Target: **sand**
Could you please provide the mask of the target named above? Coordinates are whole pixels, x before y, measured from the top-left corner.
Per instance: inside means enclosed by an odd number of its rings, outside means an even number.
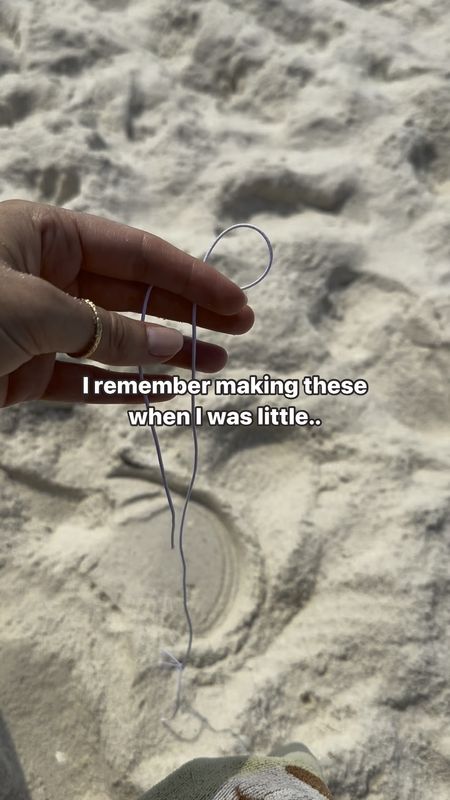
[[[262,399],[273,405],[294,405],[323,420],[321,427],[203,426],[200,432],[200,468],[186,534],[190,594],[195,633],[191,667],[185,675],[185,708],[168,728],[160,722],[173,708],[176,675],[160,666],[162,647],[182,658],[186,644],[178,558],[169,548],[169,521],[149,429],[130,427],[124,407],[29,404],[1,411],[0,676],[0,800],[123,800],[136,797],[190,757],[269,751],[285,741],[302,740],[320,760],[336,799],[445,800],[450,782],[449,690],[450,420],[450,124],[448,3],[443,0],[227,0],[126,0],[2,1],[0,8],[1,199],[16,197],[59,204],[144,227],[200,258],[223,227],[243,220],[262,226],[275,244],[275,265],[266,282],[249,291],[257,322],[246,336],[202,335],[229,348],[230,360],[221,376],[238,380],[252,374],[298,379],[305,375],[369,381],[368,395]],[[254,279],[265,264],[266,251],[254,233],[242,231],[219,244],[213,262],[242,284]],[[189,429],[162,429],[163,454],[178,510],[190,476],[192,445]],[[262,398],[209,396],[201,399],[205,409],[255,409]],[[170,408],[187,408],[187,399],[179,397]]]

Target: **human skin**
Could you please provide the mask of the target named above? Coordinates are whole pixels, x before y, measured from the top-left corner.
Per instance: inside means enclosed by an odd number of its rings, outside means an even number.
[[[65,402],[130,402],[131,396],[86,397],[82,392],[82,377],[114,379],[125,375],[86,363],[58,361],[57,353],[75,354],[86,351],[93,339],[96,326],[92,309],[78,298],[88,298],[95,303],[103,325],[102,339],[91,360],[112,366],[164,363],[188,369],[191,363],[191,339],[172,328],[131,319],[117,312],[140,312],[147,287],[151,285],[150,313],[154,316],[185,322],[191,322],[193,302],[197,304],[197,325],[203,328],[233,334],[243,334],[253,326],[254,316],[241,289],[212,266],[194,258],[153,234],[95,216],[52,206],[20,200],[0,201],[0,407],[37,399]],[[198,340],[196,361],[199,371],[218,372],[227,362],[227,352],[223,348]],[[167,397],[151,397],[153,403]]]

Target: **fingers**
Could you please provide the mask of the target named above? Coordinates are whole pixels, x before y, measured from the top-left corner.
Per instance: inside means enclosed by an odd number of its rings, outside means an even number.
[[[102,319],[103,333],[99,346],[92,355],[93,360],[110,365],[121,366],[134,366],[138,364],[164,363],[185,368],[190,368],[192,356],[192,341],[190,337],[183,337],[182,333],[171,328],[137,321],[116,313],[97,308],[97,312]],[[207,372],[219,371],[227,363],[227,353],[222,347],[197,340],[196,364],[199,370]],[[94,327],[92,322],[92,331],[90,340],[85,340],[84,350],[93,339]],[[67,353],[73,357],[77,357],[77,353]]]
[[[200,327],[235,334],[245,333],[253,326],[254,315],[239,287],[212,267],[192,257],[152,234],[89,215],[38,204],[16,201],[2,206],[1,219],[10,235],[6,237],[5,260],[13,269],[3,268],[4,283],[0,297],[0,338],[1,352],[0,375],[9,375],[9,383],[3,379],[0,392],[17,402],[34,397],[45,389],[56,399],[79,397],[78,374],[67,370],[78,365],[55,365],[55,375],[50,380],[47,359],[56,353],[83,354],[90,348],[98,330],[93,309],[76,296],[83,295],[90,297],[96,305],[103,335],[91,359],[108,365],[127,366],[165,362],[174,367],[190,368],[192,353],[192,340],[172,328],[138,321],[119,314],[117,310],[140,311],[147,286],[152,285],[151,313],[166,318],[191,323],[192,304],[197,303],[197,322]],[[223,348],[198,341],[197,368],[205,372],[216,372],[226,364],[227,354]],[[30,361],[36,363],[40,357],[40,386],[28,384]],[[86,375],[87,365],[79,366]]]
[[[97,312],[102,322],[102,336],[98,345],[92,356],[93,360],[112,365],[130,366],[138,364],[164,362],[175,355],[183,347],[183,335],[177,330],[153,324],[142,323],[114,312],[110,312],[97,307]],[[75,353],[66,351],[70,355],[75,358],[83,354],[92,342],[94,337],[95,327],[90,339],[85,340],[83,348]]]
[[[51,242],[56,227],[64,230],[64,246],[68,254],[77,254],[78,263],[85,272],[111,278],[142,283],[162,288],[219,314],[235,314],[246,305],[246,297],[238,286],[212,266],[195,258],[153,234],[92,215],[41,205],[34,204],[33,217],[42,234],[42,240]],[[46,267],[48,274],[53,274],[55,265],[50,263],[57,255],[59,262],[62,251],[55,246],[48,246],[46,254]]]
[[[192,355],[192,340],[173,328],[139,321],[97,306],[97,312],[102,324],[102,334],[99,345],[91,357],[97,362],[115,366],[135,366],[139,364],[146,364],[168,362],[171,366],[190,367]],[[31,355],[65,352],[75,358],[87,350],[94,339],[96,330],[95,317],[92,309],[87,303],[69,296],[41,280],[24,276],[22,280],[32,280],[35,286],[43,292],[42,323],[34,338],[35,351]],[[222,347],[197,341],[197,366],[200,371],[211,372],[220,370],[227,362],[227,353]]]
[[[28,328],[27,347],[29,357],[50,353],[65,352],[75,357],[87,351],[95,338],[96,330],[96,318],[92,309],[87,303],[66,294],[42,279],[21,275],[22,289],[27,282],[28,291],[23,292],[25,303],[24,307],[25,313],[23,323]],[[107,364],[128,366],[140,364],[163,362],[174,356],[184,345],[183,335],[179,331],[158,325],[144,323],[101,308],[97,306],[97,313],[101,321],[102,335],[98,346],[93,355],[94,359]]]
[[[51,379],[42,395],[42,399],[63,402],[98,404],[131,404],[136,403],[143,404],[144,396],[138,393],[122,394],[117,395],[102,393],[97,395],[92,393],[86,395],[83,391],[83,379],[87,376],[89,387],[94,386],[94,381],[123,380],[140,382],[139,374],[119,373],[88,365],[72,364],[56,361]],[[147,398],[151,404],[165,401],[170,399],[175,395],[168,393],[162,394],[148,394]],[[143,377],[147,380],[170,380],[170,376],[152,374]]]
[[[63,352],[75,355],[85,353],[95,338],[96,320],[93,310],[88,304],[63,292],[42,279],[27,275],[21,275],[11,270],[5,273],[3,293],[0,297],[0,307],[4,330],[0,326],[0,342],[4,334],[2,349],[6,354],[6,373],[10,373],[35,356]],[[189,367],[192,347],[191,340],[178,331],[164,326],[141,322],[97,306],[97,312],[102,324],[102,335],[98,347],[93,354],[93,360],[110,365],[131,366],[169,361],[174,366]],[[198,341],[197,346],[197,364],[199,369],[209,372],[220,370],[228,358],[223,348]]]
[[[140,313],[147,287],[141,283],[114,279],[88,273],[82,270],[79,277],[79,296],[87,297],[107,309],[119,311],[129,311]],[[254,323],[254,313],[250,306],[245,305],[241,310],[234,314],[223,315],[202,307],[197,306],[197,326],[212,330],[232,334],[242,334],[250,330]],[[148,313],[161,318],[190,323],[192,318],[192,304],[189,300],[169,291],[155,287],[152,291]]]
[[[44,399],[68,402],[102,403],[124,404],[136,401],[143,402],[143,394],[111,395],[86,397],[83,393],[83,378],[87,376],[91,385],[93,380],[111,380],[130,379],[139,380],[139,375],[127,373],[117,373],[86,364],[72,364],[61,362],[56,362],[54,368],[53,375],[42,396]],[[222,348],[209,343],[197,342],[197,367],[200,372],[211,373],[220,371],[225,365],[227,361],[227,352]],[[192,354],[192,339],[185,337],[182,349],[171,359],[167,362],[170,366],[190,370]],[[149,395],[148,398],[151,403],[164,401],[172,398],[173,394]],[[171,375],[153,375],[144,376],[147,380],[160,379],[170,379]]]
[[[239,287],[208,264],[194,258],[153,234],[85,214],[77,214],[75,220],[83,247],[85,270],[110,277],[141,282],[159,287],[185,297],[190,301],[222,314],[235,313],[246,304],[245,295]]]
[[[228,358],[227,351],[220,347],[209,343],[201,342],[197,341],[196,358],[196,366],[199,371],[209,373],[218,372],[226,365]],[[164,362],[168,365],[185,369],[190,369],[192,361],[192,339],[185,336],[183,346],[174,357]]]
[[[35,357],[15,370],[8,376],[0,377],[0,408],[31,400],[43,399],[61,402],[76,402],[110,404],[124,404],[143,401],[143,395],[134,393],[111,395],[106,394],[94,395],[84,395],[84,378],[88,377],[88,385],[92,388],[94,380],[112,381],[129,380],[140,380],[139,375],[102,369],[89,364],[69,363],[55,361],[54,353]],[[227,355],[223,349],[210,344],[200,343],[197,350],[197,365],[200,372],[217,372],[226,363]],[[188,338],[179,354],[170,361],[173,367],[189,368],[191,364],[192,341]],[[172,393],[146,395],[151,404],[172,399]],[[170,381],[172,376],[154,374],[145,376],[147,380],[161,379]]]
[[[52,373],[55,357],[51,354],[36,357],[20,366],[10,374],[0,378],[0,408],[28,401],[39,399],[42,395],[50,379]]]

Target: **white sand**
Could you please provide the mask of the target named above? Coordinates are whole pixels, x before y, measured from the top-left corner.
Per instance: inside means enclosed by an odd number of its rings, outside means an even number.
[[[324,419],[321,429],[203,428],[200,432],[201,464],[186,540],[195,635],[192,665],[186,675],[186,697],[200,716],[182,712],[169,732],[159,720],[173,708],[175,676],[159,667],[161,646],[182,657],[186,643],[176,556],[168,552],[169,525],[149,430],[131,428],[122,407],[51,407],[37,403],[1,411],[0,702],[3,715],[0,799],[124,800],[133,798],[191,756],[268,751],[279,742],[302,739],[320,759],[337,800],[446,799],[450,780],[449,693],[450,328],[450,35],[447,0],[203,0],[66,0],[2,1],[0,7],[1,198],[20,197],[65,205],[141,226],[201,257],[218,231],[236,220],[262,225],[275,243],[276,263],[269,279],[250,293],[258,321],[245,337],[205,336],[230,348],[226,378],[268,373],[277,377],[366,378],[371,388],[367,397],[298,399],[294,404]],[[267,255],[254,234],[243,232],[220,244],[214,262],[242,284],[258,274]],[[178,508],[188,482],[192,451],[189,430],[164,429],[160,437]],[[258,400],[207,397],[205,408],[255,408]],[[17,772],[9,789],[6,774],[13,761],[21,762],[30,794],[22,792]]]

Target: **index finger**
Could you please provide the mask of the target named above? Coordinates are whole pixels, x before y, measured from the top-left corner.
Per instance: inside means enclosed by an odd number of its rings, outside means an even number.
[[[247,301],[244,293],[236,284],[209,264],[195,258],[155,235],[142,230],[85,213],[68,211],[76,227],[83,252],[83,267],[86,271],[107,277],[141,282],[168,290],[210,310],[226,315],[235,313],[245,306]]]

